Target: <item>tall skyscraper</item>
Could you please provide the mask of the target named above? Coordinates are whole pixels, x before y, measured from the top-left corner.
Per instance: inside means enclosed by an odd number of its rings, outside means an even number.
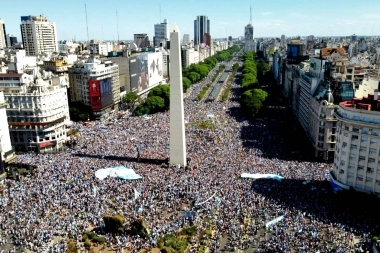
[[[185,34],[184,33],[183,38],[182,44],[184,45],[188,45],[190,42],[190,35],[189,34]]]
[[[256,52],[256,47],[254,39],[254,29],[252,25],[252,15],[251,6],[250,8],[250,22],[249,24],[245,26],[244,33],[244,51],[252,51]]]
[[[0,19],[0,49],[6,48],[7,46],[6,36],[6,32],[4,20]]]
[[[164,18],[164,22],[160,24],[155,24],[154,26],[154,30],[155,34],[154,37],[154,46],[159,48],[160,44],[164,47],[165,47],[166,42],[168,39],[168,33],[167,35],[168,29],[168,20]]]
[[[210,21],[207,16],[197,16],[197,18],[198,19],[194,20],[194,45],[198,45],[202,43],[205,43],[204,39],[204,35],[205,33],[209,33],[210,35]]]
[[[170,52],[170,91],[170,164],[186,166],[186,151],[185,128],[184,115],[183,92],[182,75],[181,52],[180,36],[178,28],[175,23],[170,34],[171,49]]]
[[[21,16],[21,32],[23,45],[25,49],[28,56],[36,56],[41,53],[48,52],[58,52],[58,43],[57,39],[56,26],[55,22],[49,22],[45,16],[39,15],[41,16]]]

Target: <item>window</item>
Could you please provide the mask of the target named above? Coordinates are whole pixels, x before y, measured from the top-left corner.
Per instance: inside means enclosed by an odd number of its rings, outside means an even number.
[[[348,133],[344,133],[344,136],[347,137],[348,137]]]
[[[370,148],[369,151],[370,154],[376,153],[376,149],[372,148]]]
[[[360,149],[358,150],[363,151],[367,151],[367,147],[360,146]]]
[[[361,142],[365,142],[368,141],[368,137],[364,136],[361,137]]]
[[[374,163],[375,161],[375,159],[373,158],[368,158],[368,162],[370,163]]]
[[[374,129],[370,132],[372,132],[372,135],[374,135],[378,136],[379,135],[379,131],[380,130]]]
[[[345,165],[345,161],[341,161],[340,165]]]
[[[362,166],[358,166],[357,168],[358,172],[360,170],[364,170],[364,167]]]
[[[352,135],[352,140],[357,140],[358,139],[358,135]]]
[[[357,145],[355,145],[351,144],[351,149],[357,149]]]
[[[348,128],[350,127],[346,126],[343,128],[348,131],[350,129]]]
[[[376,138],[371,138],[370,142],[373,143],[377,143],[378,141],[378,139]]]
[[[356,155],[354,154],[350,154],[350,159],[355,159],[356,157]]]
[[[374,180],[372,178],[368,177],[366,178],[366,182],[372,182]]]
[[[367,167],[367,173],[373,173],[374,171],[374,169],[373,168]]]
[[[358,133],[359,132],[359,128],[355,127],[353,127],[353,132],[357,132]]]
[[[359,160],[365,160],[365,157],[363,156],[359,156]]]
[[[368,134],[369,132],[369,128],[363,127],[362,130],[363,135],[364,134]]]

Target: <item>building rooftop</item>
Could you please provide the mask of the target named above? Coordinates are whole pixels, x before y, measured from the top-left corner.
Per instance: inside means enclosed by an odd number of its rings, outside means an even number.
[[[367,98],[353,98],[352,100],[348,101],[341,102],[340,105],[344,107],[352,108],[360,110],[373,111],[380,111],[380,101],[378,97],[378,94],[375,93],[375,95],[371,95],[369,94]]]
[[[342,56],[346,55],[345,54],[345,52],[344,48],[322,48],[321,50],[322,56],[329,56],[336,52],[340,54]]]

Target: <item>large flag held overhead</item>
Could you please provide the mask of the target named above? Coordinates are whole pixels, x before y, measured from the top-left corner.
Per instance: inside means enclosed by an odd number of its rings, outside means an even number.
[[[135,200],[139,198],[141,194],[142,193],[139,193],[134,187],[134,196],[135,194],[134,198]]]

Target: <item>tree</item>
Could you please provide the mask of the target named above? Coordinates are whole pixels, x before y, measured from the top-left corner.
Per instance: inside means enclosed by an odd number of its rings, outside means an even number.
[[[170,86],[168,85],[159,85],[150,90],[148,97],[156,96],[160,97],[164,99],[164,107],[167,111],[169,109],[170,103]]]
[[[183,92],[186,92],[189,87],[191,86],[191,82],[188,78],[183,76],[182,79],[183,88]]]
[[[117,234],[121,234],[124,233],[124,227],[125,219],[123,216],[119,215],[109,216],[111,215],[106,215],[102,217],[105,225],[105,231],[109,233]]]
[[[187,77],[193,84],[200,80],[200,75],[198,73],[194,72],[190,72],[187,76]]]
[[[249,73],[247,74],[243,74],[242,83],[241,87],[242,87],[243,90],[251,89],[253,87],[258,83],[256,76],[253,74]]]
[[[165,109],[165,102],[163,98],[158,96],[148,96],[148,97],[145,102],[145,106],[148,110],[150,112],[147,112],[151,114],[162,111]]]
[[[239,68],[239,64],[238,63],[234,63],[232,67],[232,69],[235,73]]]
[[[268,95],[268,93],[260,89],[252,89],[244,92],[241,96],[241,101],[242,109],[251,113],[254,115],[258,113],[261,109]]]
[[[260,60],[257,65],[257,69],[258,73],[264,73],[270,70],[270,65],[266,62],[264,60]]]
[[[134,108],[135,104],[140,100],[140,96],[135,92],[130,92],[128,93],[122,97],[121,101],[123,105],[124,105],[128,108]]]

